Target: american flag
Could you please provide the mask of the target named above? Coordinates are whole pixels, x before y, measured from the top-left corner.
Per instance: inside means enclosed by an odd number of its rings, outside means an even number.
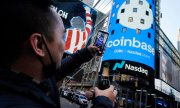
[[[89,11],[86,11],[86,25],[84,30],[79,29],[75,28],[72,29],[72,28],[67,29],[66,32],[66,39],[65,48],[65,52],[69,53],[73,53],[82,48],[84,48],[91,33],[92,27],[92,22],[91,15]]]

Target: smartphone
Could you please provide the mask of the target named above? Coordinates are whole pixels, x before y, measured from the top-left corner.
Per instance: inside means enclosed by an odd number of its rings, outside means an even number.
[[[109,35],[109,33],[105,31],[99,30],[97,34],[96,33],[95,38],[94,45],[98,47],[100,50],[98,54],[98,55],[102,55],[103,51],[104,51],[105,45]]]

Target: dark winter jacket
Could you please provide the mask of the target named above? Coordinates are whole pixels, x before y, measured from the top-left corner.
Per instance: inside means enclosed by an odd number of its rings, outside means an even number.
[[[69,57],[63,60],[62,63],[61,72],[59,72],[57,76],[46,80],[41,82],[36,81],[29,77],[23,74],[18,72],[14,72],[13,70],[7,69],[0,69],[0,108],[60,108],[60,103],[58,91],[56,84],[56,82],[60,80],[72,72],[83,63],[90,60],[92,57],[89,52],[86,48],[82,50],[81,50]],[[94,104],[94,108],[110,108],[110,104],[107,104],[108,102],[111,103],[106,97],[98,97],[97,99],[96,97],[97,102],[95,103]],[[104,98],[105,100],[102,99]]]

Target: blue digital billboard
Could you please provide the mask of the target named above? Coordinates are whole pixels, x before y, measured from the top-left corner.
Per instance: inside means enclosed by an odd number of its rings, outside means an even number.
[[[109,32],[109,36],[108,40],[106,44],[106,50],[103,56],[103,62],[108,61],[113,61],[114,65],[111,70],[116,70],[116,68],[123,68],[126,70],[132,70],[144,73],[147,75],[149,70],[150,71],[151,71],[155,69],[154,63],[155,51],[155,24],[154,20],[155,16],[155,0],[114,0],[111,13],[108,31]]]

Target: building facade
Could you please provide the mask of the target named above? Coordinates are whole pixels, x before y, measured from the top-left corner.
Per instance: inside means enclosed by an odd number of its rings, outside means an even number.
[[[179,33],[177,37],[177,47],[180,54],[180,30],[179,28]]]
[[[155,43],[155,58],[154,56],[155,62],[155,68],[154,72],[153,85],[149,85],[147,81],[142,77],[135,76],[131,74],[122,74],[118,73],[119,75],[118,82],[120,86],[121,90],[120,88],[121,95],[119,96],[121,100],[119,102],[120,106],[124,108],[140,108],[145,107],[145,108],[149,107],[156,108],[176,108],[180,107],[179,104],[180,100],[179,99],[179,85],[180,81],[178,80],[180,76],[179,75],[179,68],[180,70],[179,60],[180,60],[178,51],[175,48],[164,33],[163,30],[161,30],[159,26],[160,24],[160,19],[162,16],[160,10],[160,0],[156,0],[155,3],[155,18],[156,24],[155,29],[156,31],[155,36],[156,34]],[[125,13],[126,10],[121,9],[122,10],[120,11]],[[109,20],[110,15],[107,15],[107,19]],[[165,71],[165,69],[165,67],[170,70]],[[133,9],[133,11],[137,11],[137,9]],[[164,75],[164,72],[168,73]],[[172,62],[169,63],[168,60]],[[93,67],[93,62],[91,62]],[[90,79],[91,81],[95,79]],[[98,62],[95,65],[97,66]],[[95,69],[93,70],[98,70],[99,69]],[[147,100],[151,100],[151,102],[149,101]],[[129,0],[125,1],[128,2]],[[99,65],[101,65],[100,62]],[[85,72],[84,75],[86,75]],[[97,68],[100,66],[96,67]],[[95,71],[93,72],[96,73]],[[95,76],[98,74],[94,75]],[[146,83],[141,83],[144,82]]]
[[[144,42],[143,36],[147,36],[147,39],[153,39],[152,43],[147,44],[154,48],[154,56],[149,56],[148,53],[152,54],[152,50],[149,49],[149,52],[144,54],[146,58],[138,59],[137,60],[135,56],[130,59],[132,55],[128,57],[125,54],[115,58],[117,60],[114,62],[108,57],[115,57],[115,55],[109,52],[115,49],[114,48],[106,49],[108,55],[104,54],[105,58],[98,56],[94,57],[91,61],[82,65],[80,69],[83,69],[83,75],[80,83],[73,82],[68,84],[68,86],[74,87],[78,86],[85,89],[93,88],[97,84],[98,78],[101,72],[101,66],[104,61],[108,61],[113,65],[110,70],[113,70],[113,67],[118,59],[119,66],[125,62],[132,65],[136,64],[145,70],[153,74],[146,74],[146,71],[141,71],[142,73],[135,72],[131,70],[122,70],[124,69],[117,70],[115,74],[110,74],[110,79],[116,78],[115,79],[118,85],[119,95],[118,94],[119,99],[118,104],[120,108],[180,108],[179,101],[180,103],[180,56],[177,49],[173,45],[169,40],[161,28],[159,27],[160,23],[160,19],[162,16],[160,10],[160,0],[124,0],[124,2],[118,5],[117,3],[112,0],[105,1],[100,0],[95,3],[94,9],[100,10],[105,8],[107,2],[111,3],[117,11],[117,15],[111,11],[113,9],[109,9],[107,13],[99,12],[96,21],[94,32],[94,37],[99,29],[109,31],[111,38],[116,32],[116,27],[113,26],[110,20],[112,20],[112,17],[118,17],[114,22],[115,23],[121,24],[118,34],[122,33],[123,38],[119,37],[122,41],[126,37],[127,37],[125,33],[129,31],[133,32],[133,36],[137,36],[137,38],[133,40],[137,43],[138,36],[141,36],[140,40]],[[139,10],[146,10],[141,18],[135,16],[141,16],[133,14],[139,11]],[[93,36],[88,44],[93,44],[94,40]],[[133,53],[141,52],[141,55],[144,50],[140,49]],[[126,8],[128,4],[131,8]],[[117,41],[113,44],[115,45],[119,42]],[[143,6],[143,9],[141,9],[139,6]],[[127,14],[123,17],[122,14]],[[131,2],[137,2],[137,4],[133,3]],[[137,49],[131,49],[134,51]],[[119,49],[117,52],[121,52]],[[145,68],[149,66],[151,68]],[[150,57],[149,61],[147,58]],[[137,21],[140,23],[135,23]],[[145,32],[144,30],[148,28]],[[124,40],[127,42],[129,40]],[[132,11],[130,15],[130,11]],[[119,48],[123,48],[122,46]],[[113,71],[109,73],[113,73]]]

